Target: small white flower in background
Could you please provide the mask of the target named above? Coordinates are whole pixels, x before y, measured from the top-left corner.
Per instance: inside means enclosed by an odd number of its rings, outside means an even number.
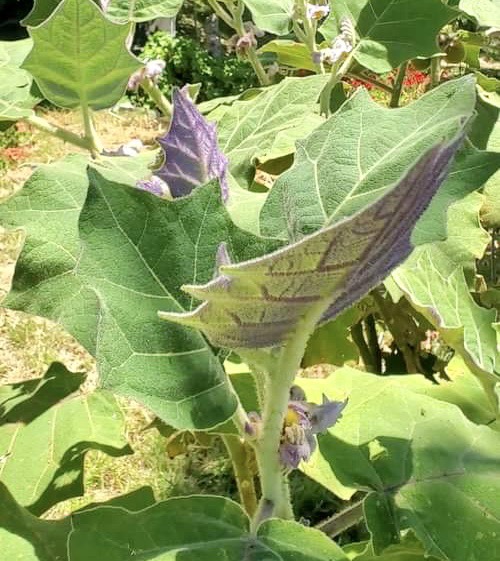
[[[348,18],[342,18],[340,27],[342,32],[331,42],[331,47],[323,49],[312,54],[312,59],[315,64],[326,62],[330,64],[333,64],[339,60],[344,55],[352,51],[353,49],[355,38],[352,24]]]
[[[320,20],[327,16],[330,11],[330,7],[327,5],[322,5],[307,3],[306,8],[306,17],[311,20]]]
[[[145,66],[133,73],[129,79],[127,87],[129,90],[136,91],[140,83],[144,78],[148,78],[154,81],[156,81],[163,72],[166,66],[165,61],[160,59],[153,59],[145,62]]]
[[[109,151],[105,150],[103,151],[103,155],[108,156],[125,156],[132,157],[136,156],[141,152],[144,147],[143,143],[138,139],[133,139],[125,144],[120,146],[118,149]]]
[[[166,65],[165,61],[160,59],[156,59],[148,61],[147,60],[144,71],[146,77],[154,80],[158,78],[162,74],[165,69]]]

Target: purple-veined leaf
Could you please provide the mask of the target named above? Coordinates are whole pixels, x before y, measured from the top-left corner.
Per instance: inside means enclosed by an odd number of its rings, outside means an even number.
[[[414,226],[445,178],[454,155],[461,144],[463,137],[461,133],[454,141],[439,143],[422,156],[391,189],[373,204],[353,216],[308,236],[297,242],[263,257],[233,265],[219,266],[219,276],[207,284],[185,286],[183,290],[204,302],[191,313],[159,313],[162,318],[201,329],[214,345],[235,348],[260,348],[281,344],[310,306],[325,302],[325,318],[332,318],[350,306],[386,277],[396,266],[406,259],[412,250],[411,238]]]
[[[165,153],[165,163],[155,174],[168,184],[171,195],[175,198],[188,195],[195,188],[215,179],[220,181],[223,199],[227,200],[228,188],[226,174],[228,160],[220,150],[218,146],[216,124],[207,122],[186,94],[179,90],[173,90],[173,116],[168,134],[158,140]]]

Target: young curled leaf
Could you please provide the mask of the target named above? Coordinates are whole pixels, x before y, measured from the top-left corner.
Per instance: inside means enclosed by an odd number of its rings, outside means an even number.
[[[155,174],[167,184],[173,199],[188,195],[197,187],[206,184],[211,180],[218,179],[221,185],[223,200],[227,200],[228,190],[226,172],[228,164],[228,160],[220,150],[218,145],[216,125],[206,121],[194,104],[183,91],[175,90],[173,94],[173,116],[169,131],[159,142],[165,154],[165,163]]]

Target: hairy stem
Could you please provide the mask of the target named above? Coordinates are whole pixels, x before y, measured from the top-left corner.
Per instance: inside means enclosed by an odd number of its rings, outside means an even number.
[[[291,516],[291,507],[284,483],[284,472],[280,461],[279,450],[284,419],[289,404],[289,393],[302,359],[309,338],[329,302],[320,301],[307,312],[299,322],[287,341],[282,347],[274,366],[269,376],[266,392],[266,400],[262,420],[262,433],[256,443],[256,453],[261,483],[262,495],[258,510],[252,524],[252,528],[255,532],[260,522],[274,514]]]
[[[141,88],[145,91],[160,111],[165,117],[172,117],[172,106],[170,102],[163,94],[156,84],[149,78],[144,78],[140,83]]]
[[[330,112],[330,100],[331,94],[336,85],[338,84],[347,73],[352,62],[356,49],[354,49],[337,68],[338,69],[333,68],[329,81],[325,86],[320,95],[320,113],[325,116],[329,116]]]
[[[91,153],[94,158],[99,156],[102,151],[102,145],[96,130],[95,127],[91,110],[89,106],[84,102],[81,107],[83,121],[85,134],[85,137],[89,143]]]
[[[316,528],[325,533],[332,538],[334,538],[358,523],[363,519],[363,500],[360,501],[348,507],[343,511],[324,521],[317,525]]]
[[[401,64],[398,70],[394,86],[389,105],[392,108],[398,108],[402,92],[404,81],[406,75],[408,64],[406,60],[405,62]]]
[[[234,22],[231,16],[225,9],[217,0],[207,0],[209,5],[210,5],[216,15],[222,20],[230,27],[234,29]]]
[[[316,35],[317,31],[317,22],[307,18],[306,11],[306,2],[302,1],[301,6],[303,15],[302,22],[302,26],[296,21],[293,22],[294,33],[299,40],[306,45],[311,55],[317,51]],[[325,74],[324,64],[321,62],[315,65],[317,72],[321,74]]]
[[[247,513],[250,517],[254,517],[257,507],[257,498],[255,486],[253,470],[250,468],[253,461],[253,451],[249,444],[245,443],[243,440],[236,436],[230,435],[224,435],[222,439],[227,449],[232,462],[234,474],[237,485],[241,503]]]
[[[80,136],[67,130],[52,124],[41,117],[34,115],[32,116],[23,118],[23,121],[37,129],[47,133],[64,141],[84,149],[90,151],[91,147],[90,143],[87,139]]]

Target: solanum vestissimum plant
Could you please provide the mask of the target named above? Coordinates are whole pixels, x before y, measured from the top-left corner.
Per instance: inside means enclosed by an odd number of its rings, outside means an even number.
[[[89,395],[77,394],[83,378],[54,363],[42,379],[0,388],[0,538],[6,559],[87,561],[91,559],[331,560],[495,559],[500,553],[500,504],[496,497],[500,452],[498,429],[496,311],[471,293],[476,261],[490,240],[479,221],[480,207],[495,192],[500,155],[487,149],[497,132],[489,102],[471,74],[439,84],[441,68],[435,61],[428,93],[399,108],[409,58],[439,56],[438,31],[461,13],[438,0],[425,0],[410,8],[405,0],[319,2],[215,0],[209,4],[236,33],[237,50],[253,65],[264,87],[238,99],[213,100],[196,107],[191,89],[175,90],[171,104],[156,87],[155,74],[162,65],[142,66],[126,47],[135,22],[174,14],[182,2],[94,2],[90,0],[37,1],[27,21],[33,41],[1,46],[2,68],[16,79],[16,88],[1,84],[2,120],[22,119],[88,151],[38,168],[20,191],[0,206],[1,224],[22,231],[23,241],[6,307],[56,320],[96,358],[101,386]],[[116,455],[131,453],[123,436],[123,418],[113,394],[134,398],[175,431],[203,431],[222,437],[232,461],[241,504],[217,496],[188,496],[159,502],[140,496],[84,509],[57,521],[42,517],[54,504],[83,493],[83,459],[90,448]],[[93,112],[116,104],[128,85],[144,87],[171,122],[160,142],[161,164],[152,165],[155,154],[105,150],[95,130]],[[359,499],[315,530],[296,521],[287,477],[297,467],[344,500]],[[338,104],[334,92],[347,75],[386,71],[400,66],[385,108],[361,89]],[[266,50],[304,55],[313,76],[278,81],[258,56]],[[55,127],[33,112],[40,95],[61,107],[82,108],[83,136]],[[430,345],[437,340],[457,355],[441,367],[452,381],[429,379],[419,347],[426,330]],[[330,538],[363,519],[371,535],[366,543],[340,546]],[[339,369],[323,380],[297,377],[302,366],[320,363],[324,353]],[[259,29],[276,34],[295,33],[294,45],[274,40],[258,49]],[[378,334],[390,332],[397,351],[382,358]],[[256,170],[273,178],[272,190],[263,193]],[[345,365],[352,353],[364,370]],[[402,377],[388,365],[397,355]],[[241,362],[233,374],[235,355]],[[423,22],[417,34],[413,21]]]

